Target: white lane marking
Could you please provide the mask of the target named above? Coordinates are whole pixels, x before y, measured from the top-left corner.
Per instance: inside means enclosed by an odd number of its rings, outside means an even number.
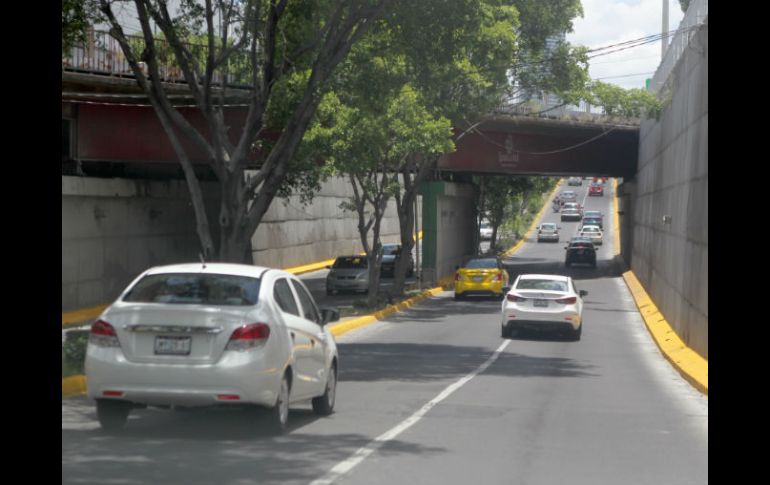
[[[405,420],[376,438],[367,445],[359,449],[347,459],[334,466],[324,477],[313,481],[310,485],[328,485],[333,483],[351,470],[387,442],[394,439],[403,432],[421,420],[432,408],[445,399],[472,379],[484,371],[495,361],[511,341],[507,339],[493,354],[490,358],[475,370],[446,388],[442,392]]]

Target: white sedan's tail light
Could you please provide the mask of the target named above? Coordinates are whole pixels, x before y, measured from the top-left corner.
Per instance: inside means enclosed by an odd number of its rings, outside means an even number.
[[[567,297],[565,298],[558,299],[554,300],[558,303],[565,304],[575,304],[578,298],[574,297]]]
[[[270,329],[268,325],[264,323],[253,323],[255,324],[245,325],[235,330],[231,336],[225,350],[245,351],[256,347],[261,344],[265,343],[269,337],[270,333]]]
[[[89,342],[97,346],[104,347],[120,347],[120,345],[114,327],[106,321],[100,319],[95,322],[92,325],[89,338]]]
[[[507,300],[513,302],[519,302],[526,301],[526,298],[513,294],[508,294],[506,297]]]

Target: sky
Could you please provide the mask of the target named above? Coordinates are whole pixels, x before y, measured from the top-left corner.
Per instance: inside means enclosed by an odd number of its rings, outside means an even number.
[[[567,34],[566,40],[574,45],[582,45],[592,48],[602,47],[660,33],[662,29],[662,18],[663,0],[582,0],[584,15],[573,21],[573,32]],[[661,59],[661,40],[656,42],[595,58],[590,61],[589,73],[592,79],[614,84],[626,88],[645,88],[645,78],[651,78]],[[677,0],[669,0],[669,29],[675,31],[684,15]]]

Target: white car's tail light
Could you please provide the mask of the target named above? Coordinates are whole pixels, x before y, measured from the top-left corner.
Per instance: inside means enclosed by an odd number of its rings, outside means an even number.
[[[268,340],[270,333],[270,329],[268,325],[264,323],[253,323],[255,324],[245,325],[235,330],[231,336],[225,350],[245,351],[254,348]]]
[[[574,297],[565,297],[567,298],[562,298],[554,300],[558,303],[565,304],[575,304],[578,298]]]
[[[506,298],[508,301],[515,302],[519,302],[526,301],[526,298],[513,294],[507,294]]]
[[[114,327],[106,321],[100,319],[95,322],[92,325],[89,338],[89,342],[97,346],[104,347],[120,347],[120,345]]]

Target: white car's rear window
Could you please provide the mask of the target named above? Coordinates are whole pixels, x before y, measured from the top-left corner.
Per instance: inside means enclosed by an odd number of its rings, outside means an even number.
[[[518,282],[516,289],[535,290],[558,291],[567,292],[567,285],[566,281],[560,281],[540,279],[523,279]]]
[[[165,273],[144,276],[124,297],[122,301],[131,302],[185,304],[225,305],[250,306],[257,304],[260,286],[260,279],[250,277],[219,274]]]

